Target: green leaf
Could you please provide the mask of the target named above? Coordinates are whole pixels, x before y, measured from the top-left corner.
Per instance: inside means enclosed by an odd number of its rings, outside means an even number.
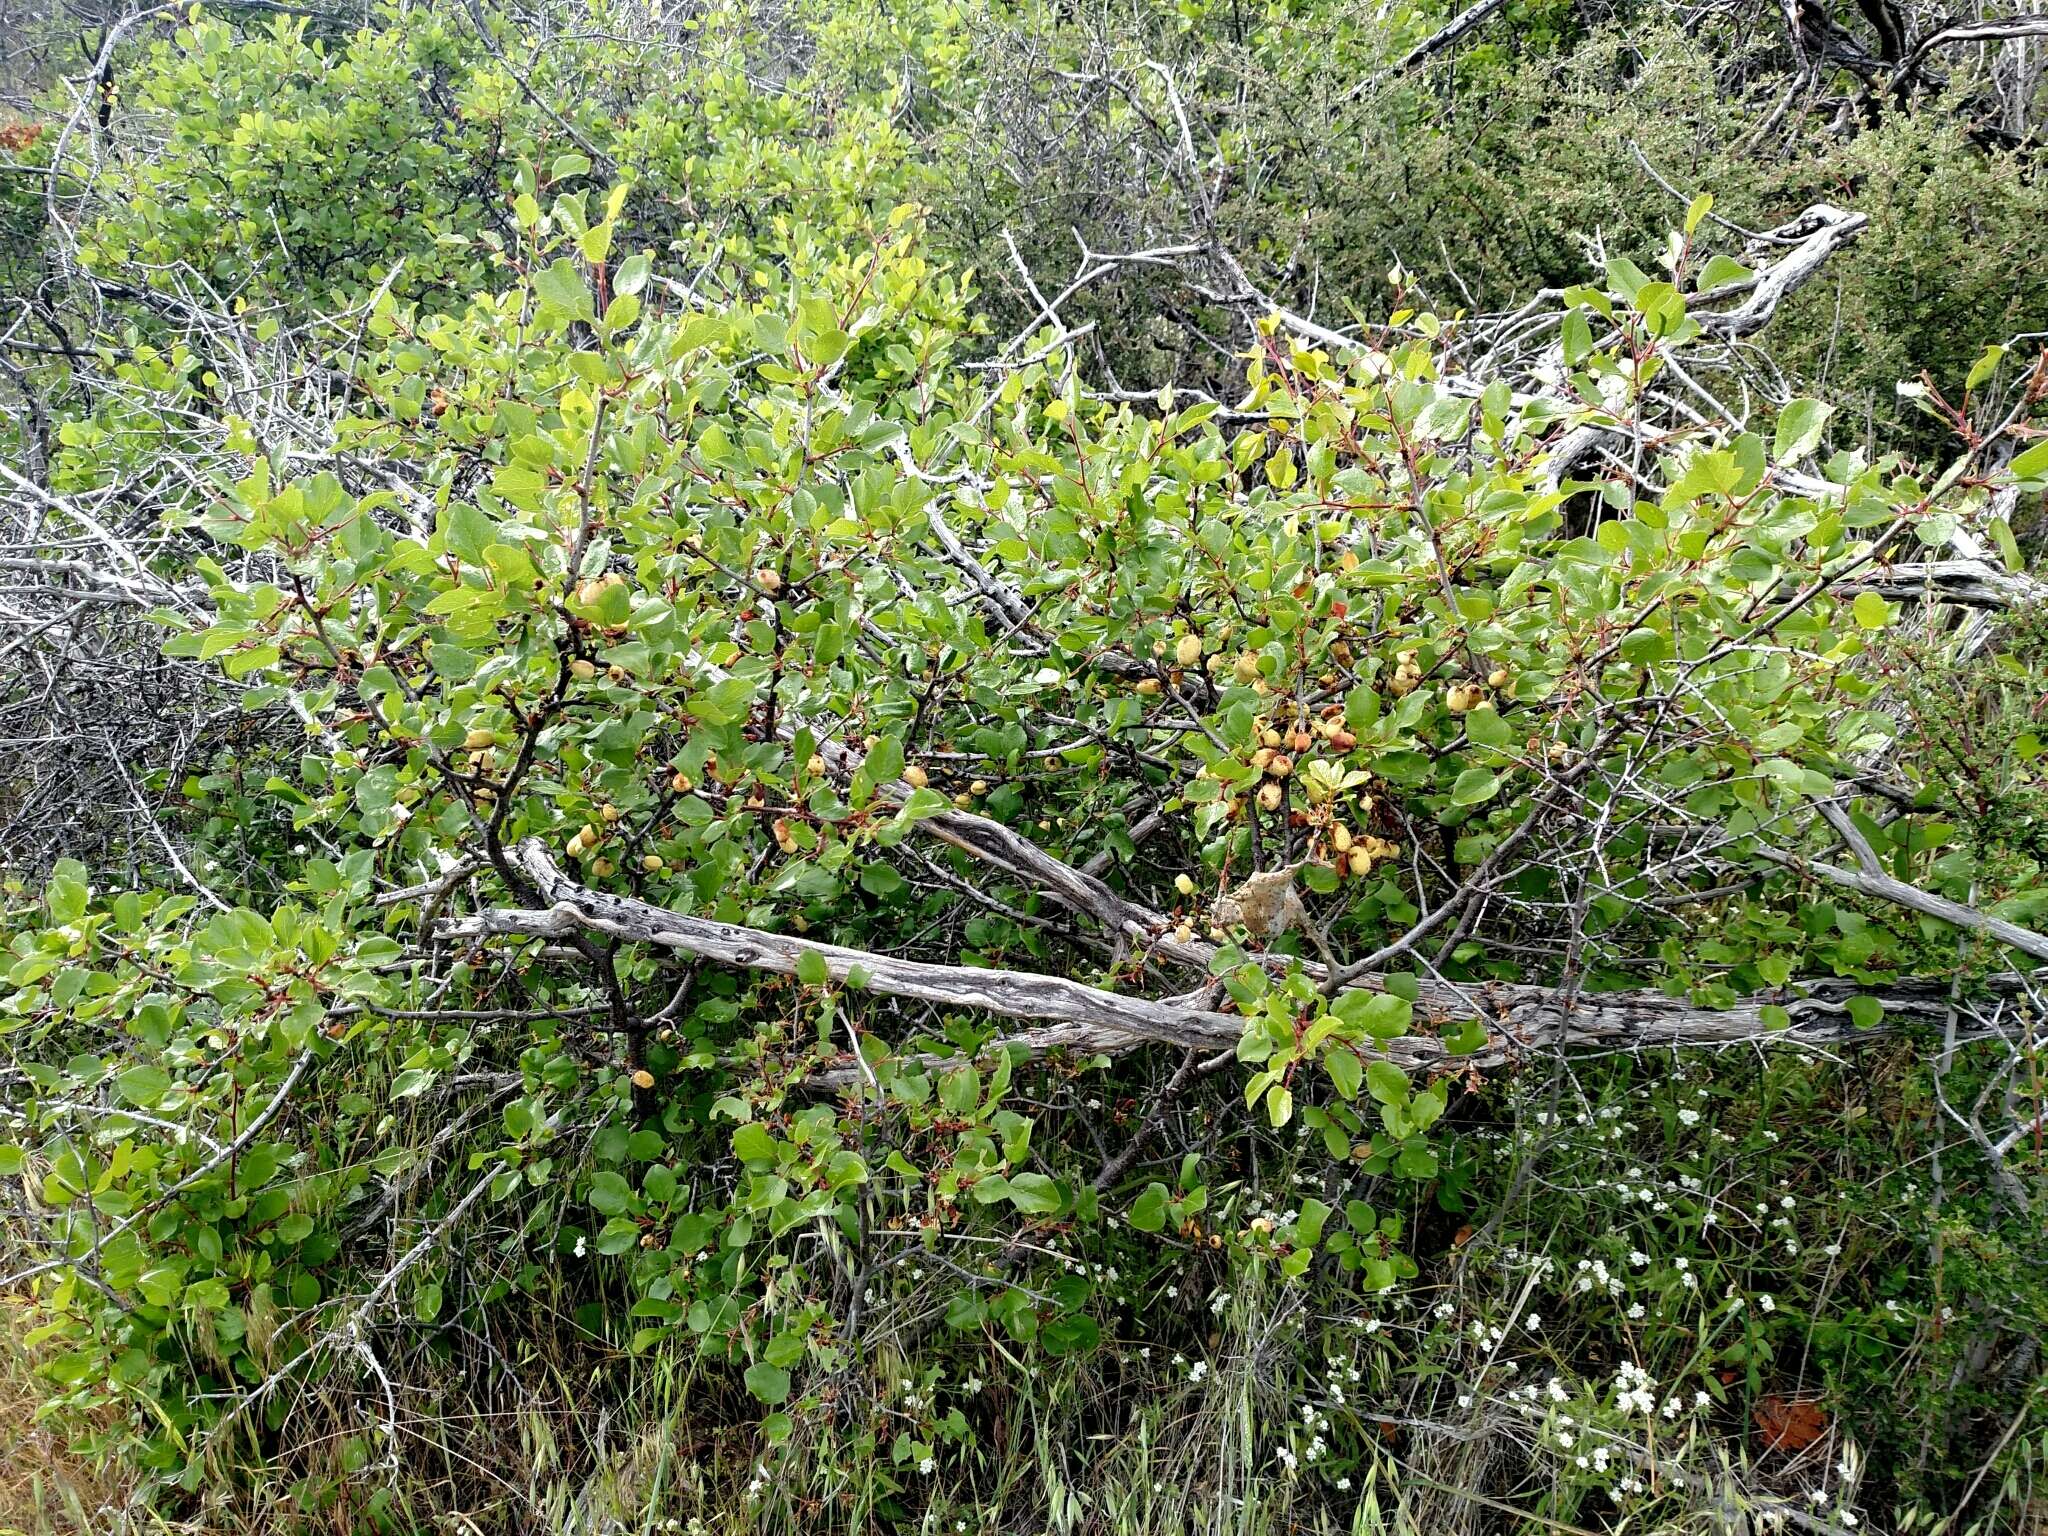
[[[1774,459],[1781,464],[1795,462],[1813,451],[1818,444],[1823,430],[1834,409],[1832,405],[1806,397],[1800,397],[1787,402],[1778,415],[1774,444]]]
[[[1163,1183],[1155,1181],[1147,1185],[1133,1204],[1129,1217],[1130,1224],[1139,1231],[1153,1233],[1161,1231],[1165,1226],[1169,1192]]]
[[[1100,1344],[1100,1327],[1091,1317],[1077,1314],[1059,1318],[1047,1324],[1042,1331],[1041,1338],[1048,1353],[1057,1356],[1066,1356],[1091,1351]]]
[[[115,1086],[123,1098],[140,1108],[152,1108],[160,1102],[171,1087],[172,1079],[163,1069],[149,1065],[137,1065],[124,1070],[115,1080]]]
[[[1270,1124],[1276,1129],[1288,1123],[1293,1113],[1293,1097],[1290,1089],[1279,1083],[1274,1083],[1266,1090],[1265,1101]]]
[[[1477,805],[1491,799],[1500,789],[1501,781],[1491,770],[1475,767],[1462,772],[1452,787],[1450,798],[1453,804],[1459,806]]]
[[[1737,260],[1722,254],[1716,254],[1707,261],[1699,275],[1697,285],[1698,291],[1703,294],[1731,284],[1749,281],[1754,275],[1750,269]]]
[[[1890,621],[1892,612],[1890,604],[1877,593],[1866,591],[1857,596],[1852,606],[1852,613],[1858,625],[1864,629],[1877,630],[1885,628]]]
[[[1668,661],[1672,655],[1669,637],[1661,631],[1648,628],[1638,628],[1625,635],[1619,645],[1619,654],[1622,660],[1632,665],[1651,665]]]
[[[1314,1247],[1320,1240],[1327,1220],[1333,1211],[1332,1207],[1319,1199],[1311,1197],[1301,1201],[1296,1220],[1295,1240],[1302,1247]]]
[[[609,1216],[621,1215],[634,1205],[634,1194],[630,1185],[622,1175],[606,1169],[593,1175],[588,1193],[589,1204],[601,1214]]]
[[[2015,477],[2022,482],[2029,482],[2048,479],[2048,439],[2043,439],[2016,455],[2009,466]]]
[[[734,1154],[745,1162],[774,1162],[776,1158],[775,1140],[766,1128],[757,1122],[748,1122],[737,1127],[733,1134],[732,1142]]]
[[[1869,1029],[1877,1027],[1881,1022],[1885,1011],[1882,1001],[1876,997],[1868,995],[1858,995],[1848,1001],[1847,1010],[1853,1023],[1859,1028]]]
[[[1323,1059],[1324,1068],[1340,1096],[1348,1101],[1356,1099],[1363,1082],[1363,1066],[1357,1055],[1348,1048],[1337,1046],[1327,1051]]]
[[[1409,1079],[1402,1069],[1385,1060],[1376,1060],[1369,1063],[1367,1069],[1367,1087],[1372,1098],[1383,1104],[1399,1104],[1405,1100],[1409,1091]]]
[[[1064,1205],[1064,1197],[1057,1183],[1051,1178],[1043,1174],[1027,1172],[1009,1175],[1007,1193],[1012,1203],[1020,1212],[1030,1215],[1055,1215]]]
[[[795,973],[798,981],[807,986],[824,986],[830,982],[831,976],[829,965],[822,953],[813,948],[807,948],[799,953]]]
[[[748,1367],[744,1374],[744,1382],[749,1392],[757,1399],[770,1406],[779,1405],[788,1399],[791,1388],[791,1376],[787,1370],[764,1361],[759,1361]]]
[[[556,260],[533,277],[532,290],[543,306],[566,320],[592,321],[596,316],[594,298],[580,269],[573,261],[564,258]]]
[[[645,252],[636,252],[621,263],[613,274],[612,285],[615,294],[629,297],[636,296],[644,289],[651,275],[651,260]]]

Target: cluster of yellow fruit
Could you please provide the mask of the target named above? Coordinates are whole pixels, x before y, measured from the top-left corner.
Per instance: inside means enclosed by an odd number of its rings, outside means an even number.
[[[1476,683],[1467,682],[1452,685],[1446,692],[1446,706],[1450,712],[1458,714],[1468,713],[1488,701],[1488,691]],[[1510,680],[1510,673],[1504,668],[1496,668],[1487,677],[1487,687],[1497,690],[1505,687]]]
[[[985,780],[976,779],[964,790],[955,793],[952,798],[955,806],[964,809],[970,807],[974,801],[989,794],[990,786]],[[921,789],[929,786],[930,776],[927,770],[920,765],[914,763],[905,767],[901,775],[902,779],[914,788]]]
[[[1341,872],[1360,877],[1368,875],[1376,864],[1398,858],[1402,850],[1398,843],[1369,833],[1355,833],[1343,823],[1334,823],[1329,830],[1328,839],[1333,855],[1333,866]],[[1369,799],[1364,808],[1370,809]]]
[[[566,846],[569,857],[580,860],[591,857],[605,840],[606,834],[597,823],[584,823]],[[616,864],[608,857],[596,857],[588,864],[588,871],[593,877],[604,878],[616,872]],[[617,824],[622,818],[622,812],[614,805],[606,804],[599,808],[598,821],[608,828]],[[648,873],[659,873],[666,867],[664,859],[658,854],[648,853],[640,859],[641,868]]]

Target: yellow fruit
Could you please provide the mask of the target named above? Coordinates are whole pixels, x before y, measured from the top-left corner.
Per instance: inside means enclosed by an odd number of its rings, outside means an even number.
[[[1182,897],[1192,896],[1196,889],[1194,881],[1184,872],[1175,877],[1174,886]]]
[[[1267,766],[1267,771],[1275,778],[1286,778],[1291,772],[1293,765],[1293,759],[1285,754],[1275,754]]]
[[[652,1074],[642,1067],[634,1071],[631,1076],[631,1081],[635,1087],[644,1090],[653,1088],[655,1080]]]
[[[1267,728],[1261,731],[1260,739],[1262,746],[1272,749],[1278,749],[1282,744],[1282,738],[1280,733],[1277,729]]]
[[[806,773],[812,777],[823,777],[827,771],[827,765],[823,755],[814,753],[809,758],[806,764]]]
[[[670,780],[670,787],[675,794],[685,794],[690,792],[693,787],[693,782],[685,772],[677,771]]]
[[[1269,781],[1259,789],[1257,798],[1260,806],[1268,811],[1278,810],[1284,801],[1284,790],[1282,785],[1275,781]]]
[[[1176,658],[1179,665],[1186,667],[1195,665],[1201,659],[1202,643],[1198,636],[1190,634],[1181,637],[1176,646]]]
[[[585,682],[589,681],[594,677],[596,669],[592,662],[584,658],[577,658],[571,662],[570,669],[572,675],[576,680]]]
[[[1353,845],[1353,835],[1348,827],[1340,823],[1332,827],[1330,837],[1332,847],[1339,853],[1349,852]]]
[[[610,859],[601,858],[594,861],[590,867],[590,873],[596,878],[605,878],[615,873],[616,867]]]
[[[650,873],[659,873],[665,866],[662,856],[653,854],[644,855],[641,862],[643,870]]]
[[[1365,847],[1353,847],[1348,856],[1349,871],[1355,876],[1363,876],[1370,873],[1372,866],[1372,857]]]
[[[783,583],[780,574],[772,568],[764,567],[754,573],[755,583],[765,592],[771,595],[778,593]]]
[[[1497,690],[1506,687],[1511,678],[1507,668],[1496,668],[1489,675],[1487,679],[1488,685]]]
[[[1183,922],[1173,932],[1172,936],[1175,942],[1185,945],[1193,940],[1193,930],[1190,924]]]
[[[915,788],[922,788],[927,786],[929,782],[929,775],[924,768],[916,764],[911,764],[905,768],[902,775],[905,781]]]
[[[463,745],[466,750],[477,751],[495,744],[496,736],[492,730],[481,728],[473,728],[467,732]]]
[[[1264,774],[1275,755],[1274,748],[1270,746],[1262,746],[1253,753],[1251,759],[1251,766],[1260,774]]]
[[[586,823],[580,830],[579,837],[586,847],[593,847],[600,841],[601,835],[594,825]]]
[[[985,781],[977,779],[970,786],[970,794],[976,797],[985,796],[988,792],[989,787]]]
[[[963,791],[955,794],[952,802],[958,807],[964,809],[971,807],[973,802],[972,796]]]
[[[622,813],[616,806],[607,804],[601,808],[600,814],[603,821],[608,824],[616,824],[621,818]]]
[[[1147,677],[1138,681],[1134,689],[1140,695],[1151,696],[1159,694],[1161,690],[1161,683],[1156,677]]]
[[[1248,684],[1258,677],[1258,665],[1255,657],[1249,653],[1243,653],[1238,656],[1233,666],[1233,674],[1237,682]]]

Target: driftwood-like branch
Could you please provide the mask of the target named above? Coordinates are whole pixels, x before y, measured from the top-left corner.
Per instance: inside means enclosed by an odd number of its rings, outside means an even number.
[[[675,913],[649,903],[590,890],[565,874],[538,840],[528,839],[512,852],[513,861],[551,908],[494,910],[441,924],[442,937],[522,936],[564,939],[587,931],[660,946],[694,957],[742,968],[795,976],[807,958],[820,962],[832,981],[845,984],[859,973],[867,990],[1017,1019],[1086,1025],[1131,1037],[1207,1047],[1236,1037],[1242,1023],[1186,997],[1160,1001],[1115,993],[1062,978],[1022,972],[922,963]]]
[[[1868,225],[1868,216],[1821,203],[1813,205],[1789,223],[1770,232],[1766,239],[1775,243],[1797,238],[1799,243],[1759,276],[1740,306],[1725,312],[1701,311],[1695,316],[1703,330],[1725,339],[1737,339],[1754,334],[1769,324],[1781,302],[1813,278],[1837,250],[1857,238]]]
[[[1980,933],[2033,958],[2048,961],[2048,936],[1925,890],[1871,868],[1849,868],[1768,848],[1759,848],[1760,854],[1781,866],[1942,921],[1959,928]]]
[[[1872,591],[1893,600],[1914,601],[1924,600],[2003,611],[2048,598],[2048,586],[2031,577],[1998,568],[1984,560],[1948,559],[1935,561],[1894,564],[1888,568],[1844,582],[1838,590],[1849,593]]]
[[[643,901],[591,890],[566,874],[537,840],[527,840],[512,854],[519,868],[552,905],[544,909],[494,909],[439,924],[441,938],[532,937],[558,939],[586,932],[655,945],[737,968],[796,976],[809,955],[836,984],[859,977],[866,990],[1040,1025],[992,1043],[989,1050],[1116,1052],[1149,1042],[1216,1051],[1235,1045],[1245,1021],[1216,1009],[1205,992],[1154,999],[1109,991],[1061,977],[1019,971],[923,963],[675,913]],[[1720,1009],[1653,991],[1602,993],[1522,985],[1421,982],[1415,1012],[1427,1030],[1386,1044],[1385,1057],[1410,1070],[1492,1066],[1544,1050],[1626,1050],[1776,1044],[1815,1047],[1868,1035],[1851,1023],[1847,1004],[1869,990],[1839,979],[1823,979],[1776,996],[1746,999]],[[1939,1021],[1949,1002],[1946,982],[1902,983],[1877,993],[1890,1024]],[[1488,1042],[1477,1052],[1453,1056],[1434,1032],[1475,1019],[1487,1028]],[[859,1069],[850,1062],[825,1068],[808,1081],[817,1089],[853,1086]],[[1774,1028],[1763,1011],[1773,1005],[1784,1010],[1790,1027]]]

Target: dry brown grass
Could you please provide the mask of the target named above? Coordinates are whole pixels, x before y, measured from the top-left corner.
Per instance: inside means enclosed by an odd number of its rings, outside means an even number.
[[[22,1337],[27,1327],[25,1306],[15,1297],[0,1298],[0,1412],[0,1536],[107,1536],[121,1528],[118,1512],[126,1503],[129,1489],[115,1468],[74,1453],[62,1428],[36,1420],[46,1395],[35,1375]]]

